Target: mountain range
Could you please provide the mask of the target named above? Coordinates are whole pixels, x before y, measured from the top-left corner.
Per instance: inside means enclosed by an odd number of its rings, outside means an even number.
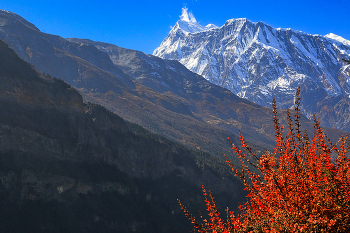
[[[163,59],[159,57],[101,42],[75,38],[66,38],[41,32],[37,27],[14,13],[0,10],[0,133],[0,201],[1,213],[0,232],[7,232],[168,232],[182,232],[192,228],[176,202],[179,197],[190,209],[201,209],[201,184],[214,191],[219,201],[218,206],[223,209],[227,206],[236,207],[238,202],[243,202],[245,196],[242,183],[232,176],[222,156],[223,151],[238,165],[238,158],[231,156],[230,145],[227,140],[228,135],[233,143],[239,144],[237,135],[239,130],[258,154],[274,146],[274,134],[272,109],[247,100],[189,70],[178,61]],[[182,21],[187,22],[188,35],[218,29],[214,24],[199,28],[193,14],[183,15]],[[338,129],[325,128],[326,133],[333,141],[346,132]],[[313,123],[301,115],[302,129],[313,133]],[[277,111],[282,124],[287,124],[286,109]]]
[[[33,65],[39,70],[54,77],[60,78],[78,89],[85,100],[100,104],[127,120],[140,125],[156,133],[195,149],[200,149],[221,156],[222,152],[230,153],[226,139],[228,135],[234,142],[238,142],[236,134],[240,131],[244,134],[247,140],[256,145],[255,147],[263,151],[265,147],[272,148],[274,144],[272,113],[271,109],[263,107],[235,95],[226,89],[211,83],[202,77],[190,71],[179,62],[166,60],[137,51],[121,48],[115,45],[79,39],[65,39],[59,36],[47,34],[42,32],[32,24],[16,14],[5,11],[0,11],[0,39],[4,40],[20,57]],[[313,123],[305,121],[304,126],[312,133]],[[329,135],[339,135],[344,133],[333,131]]]
[[[315,113],[324,126],[342,129],[349,131],[349,111],[350,85],[350,65],[344,63],[343,59],[350,59],[350,41],[331,33],[325,36],[313,35],[290,29],[274,28],[262,22],[252,22],[244,18],[230,19],[221,27],[211,25],[204,27],[197,22],[193,15],[188,13],[187,9],[183,9],[183,13],[180,19],[171,30],[159,47],[155,49],[153,55],[166,59],[178,61],[192,71],[202,76],[212,83],[226,88],[241,97],[252,101],[260,105],[269,107],[273,97],[277,98],[278,108],[289,108],[293,107],[296,88],[301,85],[301,95],[302,99],[301,108],[304,115],[311,119]]]

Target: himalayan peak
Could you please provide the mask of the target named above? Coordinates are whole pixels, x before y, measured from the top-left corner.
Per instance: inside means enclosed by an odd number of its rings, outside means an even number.
[[[180,19],[173,28],[173,30],[176,30],[181,29],[183,33],[187,34],[190,33],[195,33],[212,29],[213,28],[218,28],[216,25],[212,24],[208,24],[207,26],[203,26],[198,23],[192,12],[188,12],[188,8],[184,7],[182,9],[182,14],[180,17]]]
[[[237,95],[250,100],[263,106],[270,107],[274,96],[277,100],[280,108],[289,108],[293,106],[296,87],[301,86],[304,103],[301,107],[303,112],[308,118],[312,118],[313,114],[320,113],[322,106],[319,101],[327,100],[332,109],[339,103],[340,99],[344,99],[342,104],[350,99],[350,66],[343,62],[343,59],[350,60],[350,41],[334,34],[329,34],[325,36],[313,35],[290,29],[275,28],[262,22],[253,22],[244,18],[230,19],[221,27],[206,28],[198,24],[193,15],[185,8],[181,17],[158,48],[154,50],[153,54],[164,59],[177,60],[193,72],[197,73],[213,83],[228,89]],[[333,118],[332,123],[327,126],[339,127],[350,122],[350,118],[339,120]],[[186,27],[182,27],[182,23],[194,24],[197,30],[190,30]],[[348,108],[339,107],[334,114],[338,115],[338,110]]]

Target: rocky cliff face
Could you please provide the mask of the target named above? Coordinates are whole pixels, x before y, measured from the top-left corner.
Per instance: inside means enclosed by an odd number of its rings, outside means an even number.
[[[236,202],[223,197],[224,201],[235,206],[242,194],[234,191],[234,187],[242,189],[242,184],[220,173],[213,162],[208,161],[214,157],[199,151],[193,151],[148,132],[139,126],[128,123],[118,116],[98,105],[90,103],[84,105],[81,95],[72,87],[61,80],[55,79],[37,71],[29,64],[19,58],[4,42],[0,41],[0,175],[0,210],[0,232],[157,232],[180,232],[189,230],[190,226],[176,203],[176,197],[189,202],[191,198],[196,200],[201,196],[200,185],[203,183],[215,190],[220,195],[237,196]],[[197,201],[193,203],[195,209],[201,203]]]
[[[303,100],[309,105],[302,105],[303,113],[310,118],[316,113],[322,118],[324,125],[333,127],[344,128],[349,121],[342,118],[343,113],[333,108],[329,109],[336,118],[326,118],[324,112],[315,106],[322,104],[318,100],[330,99],[333,105],[340,104],[339,100],[347,101],[349,97],[349,76],[345,73],[349,72],[349,65],[345,65],[342,60],[350,58],[350,42],[332,33],[326,36],[312,35],[290,29],[277,29],[261,22],[255,23],[243,18],[228,20],[223,26],[209,29],[203,29],[192,32],[183,27],[183,20],[178,21],[159,47],[155,50],[153,54],[165,59],[178,60],[190,70],[201,75],[211,82],[226,88],[239,96],[250,100],[263,106],[270,106],[272,97],[276,97],[279,108],[288,108],[292,106],[296,89],[299,85],[309,92],[302,92]]]

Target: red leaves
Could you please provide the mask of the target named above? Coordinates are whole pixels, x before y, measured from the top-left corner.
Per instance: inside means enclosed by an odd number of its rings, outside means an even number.
[[[233,230],[239,228],[239,219],[235,218],[232,211],[227,210],[227,219],[225,223],[220,217],[220,213],[218,212],[215,199],[211,192],[207,192],[202,185],[203,194],[205,198],[205,201],[207,208],[209,220],[203,218],[201,214],[202,223],[197,222],[193,216],[189,213],[184,205],[178,200],[181,207],[184,211],[186,216],[191,220],[198,232],[219,232],[226,233],[233,232]]]
[[[348,232],[350,228],[350,161],[348,153],[347,136],[339,139],[337,143],[333,145],[322,130],[319,122],[315,119],[315,134],[310,142],[306,131],[301,137],[299,117],[299,88],[297,92],[294,123],[288,111],[288,127],[285,133],[283,127],[279,125],[275,100],[273,106],[276,145],[273,153],[268,151],[259,158],[254,154],[245,142],[243,136],[239,133],[242,148],[250,154],[249,158],[230,141],[232,148],[240,160],[242,169],[238,170],[225,155],[227,162],[237,177],[241,178],[248,192],[248,202],[240,206],[241,214],[236,216],[227,209],[227,216],[226,221],[222,220],[216,206],[214,198],[210,191],[207,193],[203,186],[203,192],[208,211],[209,221],[201,217],[203,223],[196,222],[194,218],[179,201],[181,206],[185,213],[195,225],[199,232]],[[253,166],[258,169],[261,174],[255,174],[249,169]],[[332,161],[331,156],[336,158]]]

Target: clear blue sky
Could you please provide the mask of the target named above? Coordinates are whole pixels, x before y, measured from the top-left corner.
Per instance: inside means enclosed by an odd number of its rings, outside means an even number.
[[[187,0],[182,1],[158,0],[126,0],[122,1],[92,0],[0,0],[0,8],[20,15],[37,26],[42,32],[59,35],[65,38],[75,37],[84,38],[111,43],[123,47],[142,51],[146,53],[152,53],[155,48],[159,46],[181,14],[182,7],[186,6],[194,15],[199,23],[203,25],[211,23],[221,26],[230,18],[247,18],[254,22],[262,21],[274,27],[290,28],[312,34],[326,35],[331,32],[350,40],[350,0],[317,0],[258,1],[252,0],[248,1],[240,0]]]

